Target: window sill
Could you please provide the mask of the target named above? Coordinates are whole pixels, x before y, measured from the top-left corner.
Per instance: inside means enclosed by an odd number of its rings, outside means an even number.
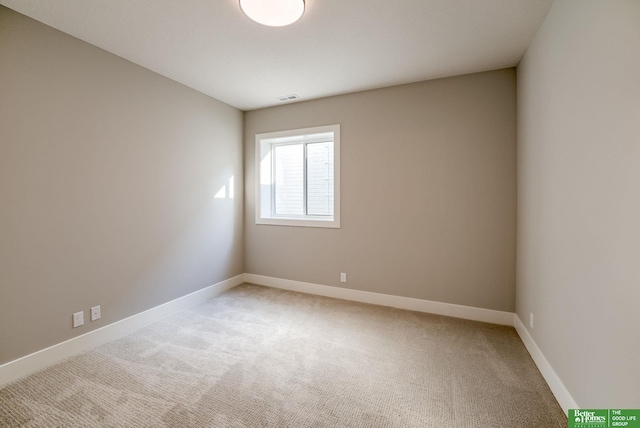
[[[259,225],[291,226],[296,227],[332,228],[336,229],[341,227],[339,219],[335,218],[331,220],[315,219],[282,218],[278,217],[279,218],[260,218],[256,219],[256,224]]]

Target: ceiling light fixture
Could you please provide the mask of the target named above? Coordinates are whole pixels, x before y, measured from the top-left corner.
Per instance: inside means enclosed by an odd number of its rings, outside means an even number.
[[[305,9],[305,0],[239,0],[240,8],[247,17],[256,22],[263,25],[275,27],[279,27],[292,24],[300,19],[304,13]]]

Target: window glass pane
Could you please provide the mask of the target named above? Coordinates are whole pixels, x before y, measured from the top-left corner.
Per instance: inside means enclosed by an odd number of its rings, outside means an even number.
[[[304,215],[304,179],[303,175],[304,157],[304,148],[302,144],[295,144],[291,145],[275,146],[273,149],[274,163],[274,211],[275,215]]]
[[[324,143],[309,143],[307,146],[307,215],[328,216],[333,215],[334,199],[334,180],[333,159],[334,155],[332,142]]]

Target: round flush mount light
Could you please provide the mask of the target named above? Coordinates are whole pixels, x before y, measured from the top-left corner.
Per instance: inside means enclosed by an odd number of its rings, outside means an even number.
[[[305,4],[304,0],[239,0],[240,8],[247,17],[256,22],[263,25],[275,27],[279,27],[292,24],[300,19],[304,13],[305,8]]]

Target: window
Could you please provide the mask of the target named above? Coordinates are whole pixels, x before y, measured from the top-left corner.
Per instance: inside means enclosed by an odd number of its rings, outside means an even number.
[[[340,180],[340,125],[331,125],[313,128],[258,134],[256,136],[256,224],[340,228],[339,196]]]

